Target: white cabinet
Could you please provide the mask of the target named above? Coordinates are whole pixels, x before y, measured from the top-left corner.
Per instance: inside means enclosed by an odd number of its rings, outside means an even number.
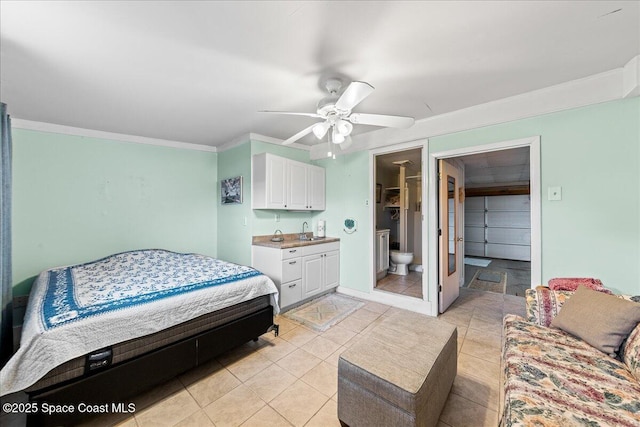
[[[265,153],[254,155],[252,161],[252,209],[308,210],[325,210],[325,170],[320,167]]]
[[[252,246],[252,266],[270,277],[279,289],[279,303],[281,308],[285,308],[336,287],[339,285],[339,242],[330,242],[285,249],[280,249],[256,245]]]
[[[335,250],[312,255],[305,256],[302,263],[303,279],[303,298],[307,298],[330,289],[338,286],[339,282],[339,251]]]

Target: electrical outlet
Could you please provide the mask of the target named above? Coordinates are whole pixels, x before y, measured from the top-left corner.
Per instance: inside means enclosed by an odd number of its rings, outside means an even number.
[[[243,226],[247,226],[248,223],[247,218],[245,215],[243,218]]]
[[[280,222],[280,214],[277,214],[276,212],[275,217],[275,222]]]
[[[369,201],[367,198],[365,201],[365,206],[368,206],[369,205]]]

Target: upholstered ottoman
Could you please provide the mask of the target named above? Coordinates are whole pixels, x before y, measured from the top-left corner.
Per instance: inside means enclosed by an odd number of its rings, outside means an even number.
[[[437,319],[411,312],[399,312],[388,317],[379,324],[364,338],[341,354],[338,367],[338,416],[342,424],[353,427],[394,426],[436,426],[457,372],[457,331],[455,327]]]

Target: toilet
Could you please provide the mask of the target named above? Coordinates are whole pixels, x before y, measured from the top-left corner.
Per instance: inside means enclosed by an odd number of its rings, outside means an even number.
[[[413,253],[407,252],[394,251],[390,251],[391,261],[389,269],[389,273],[399,275],[407,275],[409,271],[409,265],[413,260]]]

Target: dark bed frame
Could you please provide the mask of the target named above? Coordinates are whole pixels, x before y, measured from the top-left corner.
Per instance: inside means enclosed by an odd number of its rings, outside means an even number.
[[[73,414],[58,413],[47,416],[40,411],[27,416],[27,426],[72,425],[95,415],[78,413],[77,406],[80,402],[96,405],[108,404],[109,413],[112,413],[112,404],[123,404],[121,408],[128,408],[129,399],[139,394],[250,340],[257,340],[260,335],[272,330],[278,335],[278,325],[273,323],[273,307],[271,305],[255,312],[180,341],[165,346],[115,365],[110,366],[102,370],[86,373],[82,376],[66,382],[28,393],[29,401],[36,403],[39,409],[45,402],[49,405],[73,405],[76,409]]]

